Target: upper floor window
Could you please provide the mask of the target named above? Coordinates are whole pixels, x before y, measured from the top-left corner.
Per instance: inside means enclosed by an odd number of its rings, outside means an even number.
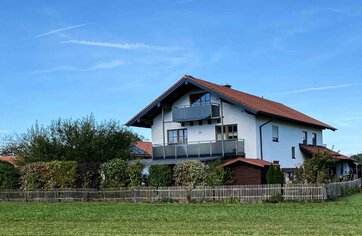
[[[303,144],[306,145],[308,144],[308,135],[307,131],[303,131]]]
[[[274,125],[272,127],[272,138],[273,142],[279,142],[279,131],[278,126]]]
[[[317,134],[316,133],[312,133],[312,142],[315,147],[317,144]]]
[[[238,138],[238,134],[237,125],[224,125],[223,130],[224,136],[224,140],[237,140]],[[221,142],[222,138],[221,126],[217,126],[215,127],[216,131],[216,140]]]
[[[210,93],[198,93],[196,94],[190,94],[190,105],[193,106],[199,106],[204,105],[211,102],[211,97]]]
[[[296,149],[293,145],[292,150],[292,159],[296,159]]]
[[[182,144],[187,143],[187,129],[179,129],[175,130],[168,130],[167,132],[167,136],[168,144]]]

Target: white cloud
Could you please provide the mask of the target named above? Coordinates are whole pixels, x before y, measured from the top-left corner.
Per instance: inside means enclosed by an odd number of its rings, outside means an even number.
[[[276,95],[293,94],[302,93],[316,91],[328,90],[344,88],[352,86],[352,84],[342,84],[340,85],[336,85],[320,87],[314,87],[302,89],[289,91],[274,93],[268,95]]]
[[[33,37],[31,38],[34,39],[39,38],[50,35],[61,32],[66,31],[73,29],[79,28],[89,25],[89,23],[85,23],[87,24],[81,24],[69,26],[65,27],[52,30],[45,33],[40,34],[36,35]]]
[[[101,70],[108,69],[112,69],[123,65],[126,63],[122,60],[112,60],[114,61],[105,62],[101,62],[91,67],[87,68],[80,68],[68,65],[61,66],[49,69],[43,70],[37,70],[32,72],[32,74],[40,74],[57,72],[64,71],[84,72],[91,71]]]
[[[67,44],[76,44],[93,46],[106,47],[122,49],[139,49],[143,48],[148,49],[167,50],[169,50],[170,49],[160,46],[158,46],[141,43],[121,43],[101,42],[92,41],[76,40],[69,40],[67,41],[63,41],[60,43]]]

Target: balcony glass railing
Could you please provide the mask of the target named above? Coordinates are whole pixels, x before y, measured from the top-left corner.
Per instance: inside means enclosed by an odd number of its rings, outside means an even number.
[[[219,104],[212,103],[208,102],[203,104],[188,106],[178,107],[174,107],[172,108],[172,112],[173,122],[184,122],[191,121],[204,120],[214,118],[218,118],[220,117],[220,113]]]
[[[222,141],[201,141],[199,142],[191,142],[184,144],[179,144],[167,145],[163,147],[163,145],[153,145],[153,159],[160,159],[189,158],[212,157],[222,156]],[[244,140],[224,140],[224,156],[231,156],[244,155]]]

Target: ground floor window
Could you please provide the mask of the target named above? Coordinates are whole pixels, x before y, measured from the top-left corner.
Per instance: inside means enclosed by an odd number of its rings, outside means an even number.
[[[238,138],[238,133],[237,126],[236,124],[234,125],[224,125],[223,128],[224,140],[237,140]],[[222,139],[222,126],[217,126],[215,127],[216,131],[216,139],[217,141],[221,141]]]
[[[167,132],[167,136],[168,144],[182,144],[187,143],[187,129],[177,129],[173,130],[168,130]]]

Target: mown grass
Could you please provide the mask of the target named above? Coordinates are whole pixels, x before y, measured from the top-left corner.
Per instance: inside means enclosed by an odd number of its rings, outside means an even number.
[[[18,234],[37,235],[87,235],[132,234],[208,234],[219,235],[242,234],[277,235],[329,235],[333,234],[340,235],[359,235],[362,231],[362,192],[353,196],[347,197],[337,201],[322,203],[295,203],[261,204],[230,205],[214,204],[193,204],[185,205],[177,204],[173,205],[163,204],[105,204],[100,203],[54,204],[0,203],[0,235],[14,235]]]

